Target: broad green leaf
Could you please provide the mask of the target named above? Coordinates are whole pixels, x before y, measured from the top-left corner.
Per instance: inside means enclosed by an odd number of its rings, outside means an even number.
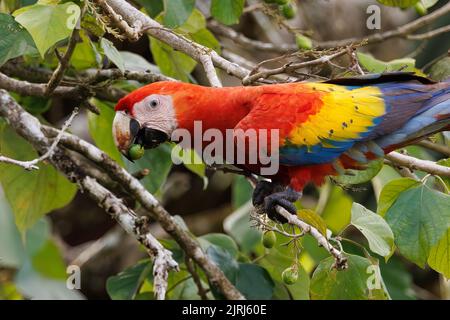
[[[11,15],[0,13],[0,33],[2,36],[0,40],[0,66],[4,64],[8,60],[21,56],[25,54],[32,54],[37,53],[37,51],[33,41],[29,33],[18,23],[14,19]]]
[[[269,274],[266,269],[254,264],[244,263],[239,263],[239,269],[237,278],[236,283],[236,288],[249,300],[266,300],[271,299],[273,294],[274,288],[274,282]]]
[[[26,28],[31,35],[42,58],[50,47],[54,46],[58,42],[65,39],[70,36],[80,16],[80,8],[72,2],[67,2],[67,3],[55,5],[46,5],[36,4],[30,7],[26,11],[21,13],[15,17],[16,21]]]
[[[122,57],[123,62],[124,60],[124,65],[126,70],[143,72],[149,71],[157,73],[160,73],[159,68],[155,65],[154,65],[149,62],[143,57],[140,55],[131,52],[125,51],[119,51],[119,52]]]
[[[450,77],[450,57],[446,57],[440,60],[431,67],[429,74],[431,78],[437,81],[442,81]]]
[[[233,257],[228,250],[213,244],[208,247],[206,251],[207,254],[212,261],[217,264],[220,269],[222,270],[225,275],[232,283],[236,283],[237,278],[239,269],[239,265],[237,261]],[[217,295],[217,292],[214,293]]]
[[[350,169],[346,170],[344,175],[341,175],[334,178],[334,180],[341,184],[348,185],[359,184],[364,183],[369,181],[379,173],[383,166],[383,159],[375,160],[369,163],[367,168],[363,170],[358,170]]]
[[[114,143],[112,135],[112,127],[113,119],[115,115],[112,103],[101,101],[97,99],[92,99],[91,102],[100,110],[100,115],[97,115],[91,112],[88,113],[88,124],[89,132],[95,143],[98,147],[112,158],[122,166],[124,165],[121,155]]]
[[[106,285],[106,289],[109,295],[112,300],[129,300],[134,299],[146,279],[152,279],[152,263],[147,259],[141,261],[135,265],[123,271],[117,275],[108,278]]]
[[[100,45],[103,50],[103,52],[108,58],[111,62],[112,62],[123,72],[125,71],[125,67],[123,59],[119,52],[112,42],[104,38],[103,37],[100,41]]]
[[[343,189],[335,186],[334,185],[326,205],[321,215],[327,226],[333,233],[337,234],[350,223],[351,211],[353,200],[347,195]]]
[[[399,7],[402,8],[406,8],[414,6],[416,3],[420,1],[421,0],[376,0],[380,3],[389,6]]]
[[[245,0],[212,0],[211,5],[211,15],[218,21],[228,25],[239,23],[239,19],[242,14],[245,2]]]
[[[166,143],[161,145],[156,148],[145,151],[145,155],[141,159],[137,160],[133,163],[128,161],[126,163],[127,170],[132,173],[143,169],[149,169],[150,173],[145,178],[140,181],[145,186],[148,191],[153,193],[157,192],[166,180],[172,166],[171,153],[171,146]]]
[[[432,189],[425,185],[420,185],[406,190],[401,193],[386,213],[385,218],[394,233],[395,239],[395,243],[402,254],[407,258],[418,265],[424,267],[430,253],[431,248],[437,244],[450,226],[450,196]]]
[[[195,0],[164,0],[164,18],[163,20],[164,24],[170,28],[175,28],[181,25],[188,19],[192,12],[195,6]]]
[[[189,76],[197,64],[198,63],[185,54],[175,50],[173,48],[154,38],[150,38],[150,46],[153,58],[163,74],[180,80],[184,82],[189,82]],[[184,24],[174,30],[174,32],[178,33],[196,42],[219,52],[220,48],[219,42],[217,40],[206,28],[206,21],[200,10],[194,9],[192,13]],[[161,15],[156,20],[161,21]]]
[[[212,234],[207,234],[200,237],[198,239],[200,242],[204,251],[207,251],[210,246],[213,245],[217,246],[228,251],[232,257],[236,258],[237,257],[239,252],[238,249],[236,242],[230,237],[224,234],[218,233],[210,233]]]
[[[379,196],[377,212],[380,216],[384,217],[386,213],[402,192],[413,187],[417,186],[420,182],[410,178],[400,178],[391,181],[386,184],[383,188]]]
[[[368,71],[372,73],[379,73],[395,71],[401,70],[402,71],[407,71],[416,72],[415,65],[415,60],[411,58],[398,59],[387,62],[382,61],[375,58],[369,54],[365,54],[357,51],[358,60],[362,67],[363,67]]]
[[[5,164],[0,164],[0,182],[13,212],[15,217],[16,224],[21,232],[23,232],[32,226],[44,215],[51,211],[65,206],[72,200],[76,192],[76,186],[70,182],[60,174],[49,164],[39,163],[39,170],[27,171],[17,166]],[[23,160],[31,160],[37,158],[38,154],[34,150],[27,142],[8,127],[0,127],[0,151],[3,155],[14,159]]]
[[[438,243],[431,248],[429,256],[427,261],[430,267],[439,272],[443,274],[446,278],[450,278],[450,227],[441,239],[440,239]]]
[[[263,258],[259,260],[258,264],[265,268],[269,273],[272,279],[277,282],[282,282],[281,273],[287,268],[298,262],[296,259],[296,249],[291,245],[277,245],[266,252]],[[298,272],[298,280],[295,284],[287,286],[287,289],[294,300],[309,300],[309,294],[310,278],[301,265],[299,265]],[[284,244],[288,242],[288,238],[280,234],[276,234],[277,238],[276,244]]]
[[[81,42],[78,42],[71,57],[70,62],[73,67],[78,70],[82,70],[94,67],[98,67],[98,63],[97,59],[98,53],[95,47],[89,38],[84,31],[80,31],[80,36]]]
[[[204,188],[206,188],[208,180],[206,176],[206,165],[198,154],[194,149],[180,149],[180,154],[174,154],[183,164],[186,168],[201,178],[204,182]]]
[[[154,18],[160,14],[164,9],[164,5],[163,0],[137,0],[137,4],[138,3],[143,6],[150,17]]]
[[[252,197],[253,192],[253,188],[245,177],[241,175],[239,175],[235,177],[235,178],[232,185],[232,200],[233,208],[237,209],[249,201]]]
[[[297,211],[297,215],[301,220],[314,227],[323,235],[326,236],[327,228],[327,226],[324,220],[315,211],[308,209],[302,209]]]
[[[201,298],[198,293],[198,288],[197,286],[188,272],[184,270],[177,272],[170,272],[168,280],[169,287],[175,286],[173,290],[167,293],[167,298],[171,300],[200,300]],[[208,284],[201,280],[204,288],[208,288]],[[213,295],[209,293],[207,295],[210,299],[214,299]]]
[[[33,256],[31,261],[34,269],[41,275],[51,279],[57,279],[66,280],[67,276],[66,271],[66,266],[59,249],[53,241],[49,239],[39,251]]]
[[[156,63],[159,67],[162,73],[170,77],[180,80],[184,82],[189,82],[189,75],[193,70],[198,63],[185,54],[175,50],[168,45],[152,37],[150,46],[153,57]]]
[[[310,292],[312,300],[370,300],[387,299],[386,295],[380,274],[379,267],[367,259],[356,255],[348,255],[348,268],[344,270],[339,271],[333,267],[334,261],[333,257],[329,257],[320,263],[314,272],[311,281],[311,288]]]
[[[246,202],[239,208],[227,217],[224,221],[223,227],[226,232],[233,237],[234,240],[238,243],[240,247],[242,252],[247,253],[251,252],[257,245],[261,243],[261,231],[251,226],[249,218],[250,211],[252,208],[251,202]]]
[[[386,221],[380,216],[357,203],[353,203],[352,209],[351,224],[361,231],[368,241],[370,249],[374,252],[384,257],[388,258],[393,253],[394,247],[394,237],[392,231]]]
[[[81,28],[88,31],[90,33],[97,37],[102,37],[105,33],[104,27],[98,21],[93,15],[86,13],[82,16],[81,23]]]
[[[72,290],[67,288],[66,280],[59,280],[47,278],[34,270],[30,262],[28,260],[15,275],[14,282],[21,294],[29,299],[42,300],[81,300],[85,297],[77,290]]]
[[[379,261],[380,265],[381,273],[383,281],[392,300],[411,300],[415,299],[415,293],[413,289],[413,279],[412,275],[409,270],[406,269],[404,262],[394,255],[386,264],[383,260]]]

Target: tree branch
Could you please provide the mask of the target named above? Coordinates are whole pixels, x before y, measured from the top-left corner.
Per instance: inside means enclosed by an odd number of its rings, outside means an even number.
[[[226,298],[234,300],[239,299],[245,299],[242,295],[229,281],[215,263],[210,260],[202,250],[197,241],[185,230],[177,222],[158,202],[155,197],[146,190],[139,181],[116,163],[112,159],[99,149],[85,141],[69,133],[64,133],[61,139],[61,143],[69,149],[79,152],[105,170],[114,180],[118,181],[123,188],[138,201],[150,216],[160,223],[163,228],[171,235],[184,250],[204,271],[210,282],[220,290]],[[45,133],[50,136],[57,136],[58,130],[45,126],[43,128]]]
[[[392,152],[384,156],[389,160],[395,164],[409,168],[412,170],[419,170],[435,175],[446,177],[450,177],[450,167],[441,166],[431,161],[419,159],[396,152]]]

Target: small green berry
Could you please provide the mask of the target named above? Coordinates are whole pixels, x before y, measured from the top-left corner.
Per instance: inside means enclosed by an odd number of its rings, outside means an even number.
[[[289,3],[291,1],[289,0],[275,0],[276,3],[280,5],[284,5]]]
[[[291,3],[280,6],[280,10],[283,16],[287,19],[291,19],[295,17],[296,13],[296,9]]]
[[[275,247],[274,246],[276,242],[276,235],[274,231],[268,231],[263,234],[262,242],[264,247],[269,249],[273,247]]]
[[[303,35],[299,34],[297,34],[296,37],[296,43],[299,49],[304,49],[309,50],[313,47],[311,39]]]
[[[143,157],[145,151],[143,147],[137,144],[130,146],[128,153],[129,157],[133,160],[135,160],[139,159]]]
[[[291,285],[297,282],[298,278],[298,271],[296,267],[294,266],[293,266],[286,269],[282,272],[282,279],[285,284],[290,285]]]
[[[427,14],[427,9],[423,4],[423,3],[419,1],[414,7],[417,13],[421,16],[423,16]]]

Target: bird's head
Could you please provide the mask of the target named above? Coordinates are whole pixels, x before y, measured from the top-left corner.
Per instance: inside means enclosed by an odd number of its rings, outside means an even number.
[[[128,151],[130,147],[135,144],[139,144],[146,149],[153,148],[166,141],[169,141],[172,133],[178,126],[177,115],[177,109],[183,109],[183,106],[189,103],[189,96],[186,92],[190,91],[189,84],[174,82],[157,82],[138,89],[132,92],[120,100],[115,108],[116,114],[113,123],[113,133],[114,141],[117,147],[122,154],[129,159]]]

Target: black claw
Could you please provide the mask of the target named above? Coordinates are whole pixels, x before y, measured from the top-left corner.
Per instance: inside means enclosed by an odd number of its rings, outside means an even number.
[[[297,211],[296,206],[295,208],[294,202],[300,198],[302,194],[291,189],[292,188],[287,188],[285,191],[274,193],[268,196],[264,200],[264,208],[270,219],[277,221],[281,223],[286,223],[287,219],[280,215],[276,210],[276,206],[278,205],[282,207],[287,210],[290,214],[296,215]]]
[[[264,201],[264,198],[268,196],[274,192],[274,184],[268,181],[263,180],[258,182],[253,192],[252,199],[253,206],[259,206],[263,205]]]

